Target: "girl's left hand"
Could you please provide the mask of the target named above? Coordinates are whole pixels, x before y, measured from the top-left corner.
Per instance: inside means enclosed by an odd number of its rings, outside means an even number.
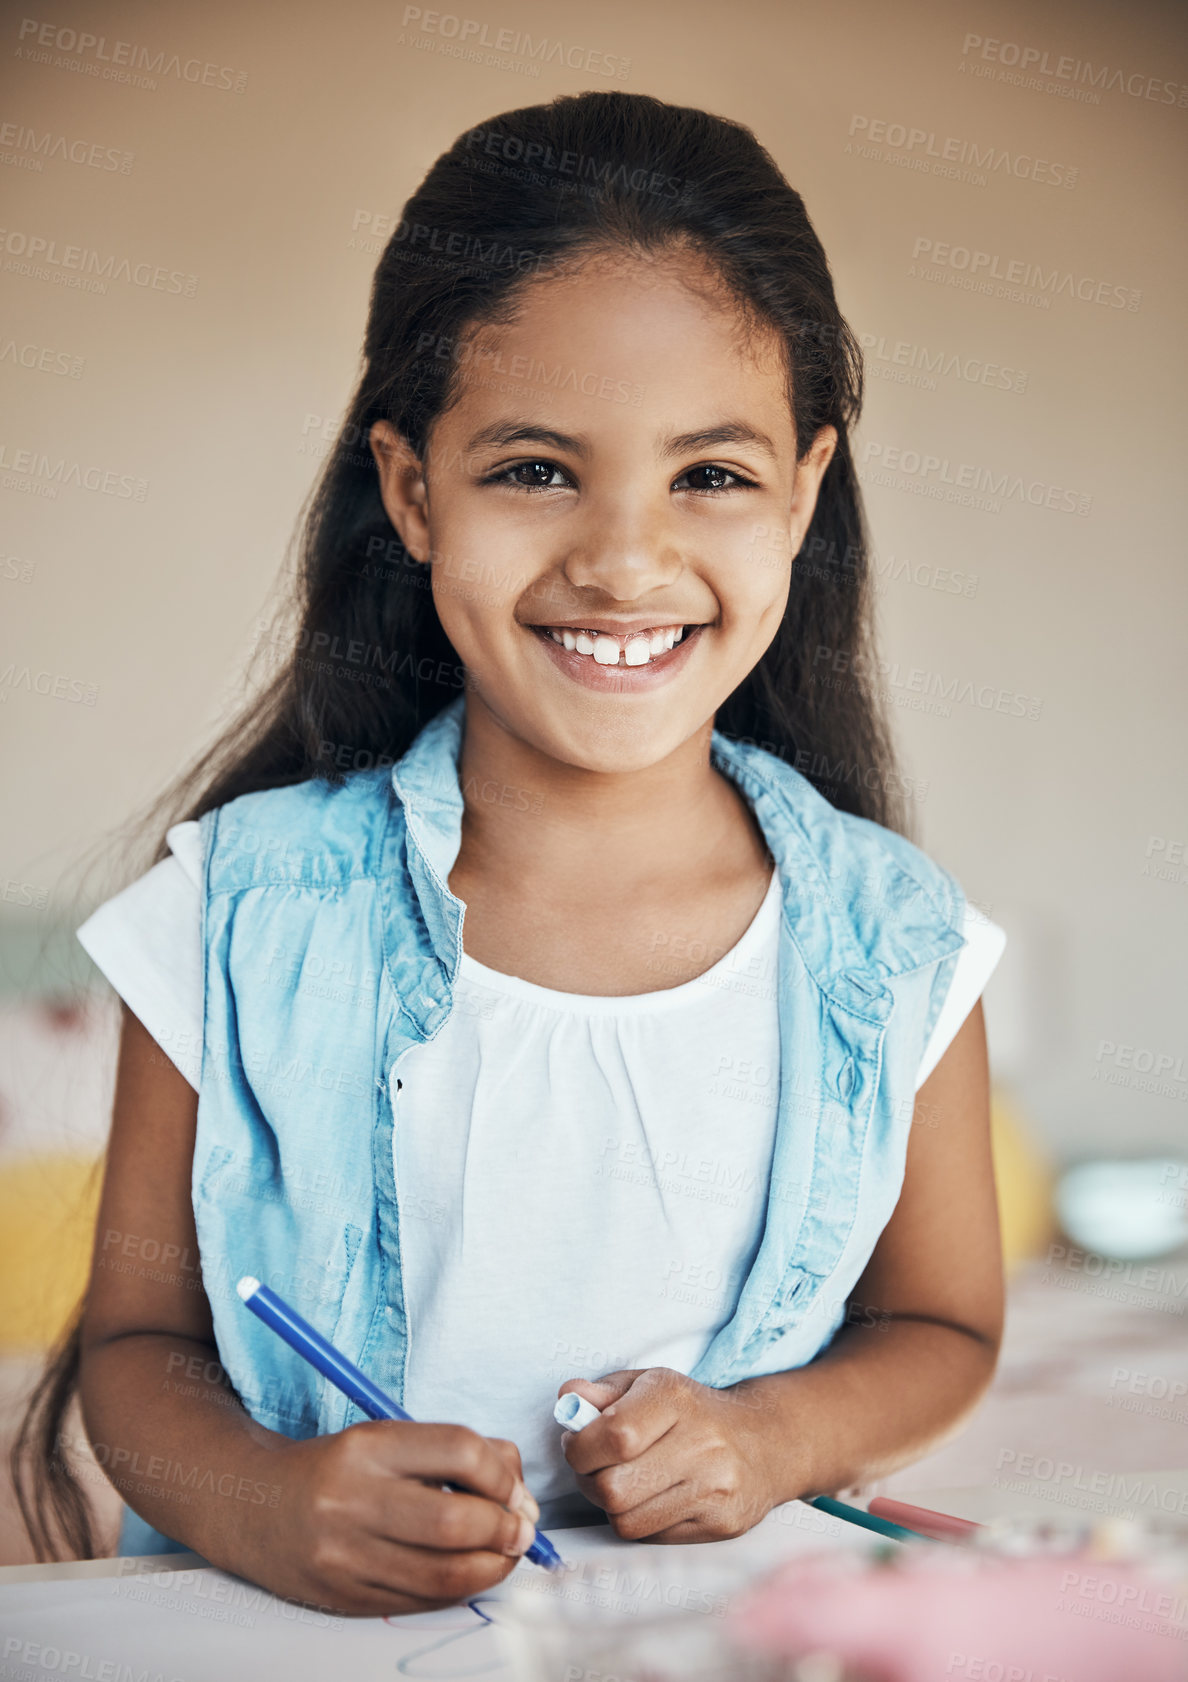
[[[611,1527],[619,1537],[664,1542],[698,1542],[738,1536],[756,1525],[774,1505],[768,1460],[772,1448],[763,1430],[766,1411],[758,1394],[744,1385],[723,1389],[709,1388],[672,1369],[654,1368],[611,1372],[597,1381],[569,1380],[559,1388],[558,1396],[574,1391],[602,1409],[602,1416],[577,1433],[564,1432],[563,1451],[585,1497],[608,1513]]]

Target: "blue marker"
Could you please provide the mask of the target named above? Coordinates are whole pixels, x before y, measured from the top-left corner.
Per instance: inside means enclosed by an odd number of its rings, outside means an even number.
[[[246,1306],[297,1353],[354,1402],[371,1418],[410,1421],[411,1417],[280,1297],[254,1277],[246,1276],[238,1280],[237,1291]],[[535,1540],[523,1556],[548,1570],[561,1568],[564,1563],[547,1537],[538,1528]],[[456,1484],[446,1484],[447,1488],[469,1493]]]

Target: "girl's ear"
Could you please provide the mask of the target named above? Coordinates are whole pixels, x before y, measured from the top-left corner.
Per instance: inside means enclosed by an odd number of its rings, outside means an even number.
[[[798,553],[812,519],[823,475],[832,458],[838,442],[837,428],[827,424],[818,431],[805,458],[797,463],[790,509],[791,554]]]
[[[369,443],[378,468],[381,496],[386,511],[408,553],[417,561],[427,562],[431,551],[427,513],[427,492],[421,463],[403,436],[385,419],[371,425]]]

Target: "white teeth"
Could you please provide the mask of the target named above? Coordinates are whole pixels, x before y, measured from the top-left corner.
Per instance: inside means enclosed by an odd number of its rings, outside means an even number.
[[[651,659],[671,649],[683,638],[683,627],[677,626],[630,633],[623,638],[606,633],[547,628],[547,634],[561,646],[584,655],[592,655],[596,662],[606,666],[625,665],[635,667],[649,663]]]

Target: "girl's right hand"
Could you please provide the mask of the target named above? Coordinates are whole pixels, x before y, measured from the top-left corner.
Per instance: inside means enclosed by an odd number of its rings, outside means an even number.
[[[438,1609],[490,1588],[509,1574],[532,1539],[537,1507],[523,1486],[520,1456],[514,1444],[453,1425],[387,1421],[362,1422],[336,1434],[296,1441],[251,1420],[219,1364],[212,1312],[195,1259],[200,1254],[191,1191],[199,1096],[125,1004],[108,1156],[80,1343],[80,1400],[90,1441],[120,1447],[124,1463],[138,1459],[185,1471],[193,1492],[164,1477],[113,1476],[143,1518],[214,1564],[286,1597],[335,1612],[371,1616]],[[145,1265],[151,1256],[185,1258],[171,1268]],[[442,1490],[447,1480],[463,1485],[468,1494]],[[188,1382],[174,1382],[180,1363]]]
[[[376,1421],[359,1423],[334,1434],[294,1442],[268,1453],[268,1472],[282,1493],[242,1573],[282,1595],[334,1612],[366,1616],[419,1612],[445,1607],[482,1592],[509,1575],[534,1538],[539,1509],[523,1482],[519,1450],[510,1441],[485,1437],[461,1425]],[[469,1494],[440,1488],[447,1481],[464,1485]]]

